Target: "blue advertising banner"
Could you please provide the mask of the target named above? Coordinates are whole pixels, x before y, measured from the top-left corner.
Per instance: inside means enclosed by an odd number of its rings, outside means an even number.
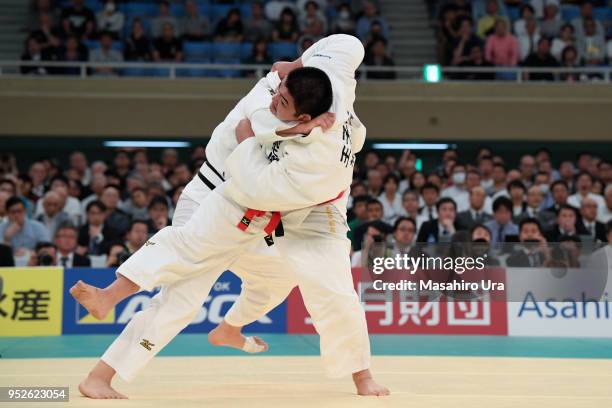
[[[64,296],[62,334],[93,334],[120,333],[134,314],[148,306],[152,298],[157,292],[141,292],[130,297],[118,304],[105,320],[101,321],[94,318],[72,298],[68,291],[79,279],[98,287],[105,287],[115,279],[115,268],[96,269],[86,268],[73,268],[64,270]],[[204,333],[208,332],[221,322],[224,316],[240,293],[241,280],[230,272],[225,272],[219,279],[192,323],[184,329],[182,333]],[[244,332],[271,333],[285,333],[287,329],[287,306],[285,301],[266,316],[246,327]]]

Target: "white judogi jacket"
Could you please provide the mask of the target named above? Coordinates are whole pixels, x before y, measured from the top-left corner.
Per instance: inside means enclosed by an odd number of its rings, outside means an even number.
[[[341,198],[333,201],[333,205],[345,216],[356,153],[364,146],[366,130],[353,112],[356,82],[353,74],[363,59],[364,53],[363,45],[355,37],[340,34],[327,37],[313,45],[302,56],[302,65],[316,67],[323,70],[331,80],[334,96],[331,110],[336,116],[336,124],[324,134],[318,127],[307,136],[280,137],[275,133],[259,133],[254,124],[265,123],[266,108],[255,112],[250,117],[256,137],[244,141],[231,153],[225,163],[226,173],[232,176],[223,187],[223,194],[245,207],[259,210],[281,211],[285,226],[299,225],[317,204],[333,200],[343,193]],[[277,132],[292,126],[284,124],[276,128]]]

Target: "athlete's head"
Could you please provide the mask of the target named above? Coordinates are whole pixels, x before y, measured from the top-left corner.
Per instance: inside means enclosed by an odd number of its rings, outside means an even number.
[[[326,112],[330,109],[332,103],[333,95],[331,83],[329,78],[322,70],[312,67],[303,67],[291,71],[282,81],[270,104],[270,110],[277,118],[283,121],[299,121],[303,122],[308,121]]]

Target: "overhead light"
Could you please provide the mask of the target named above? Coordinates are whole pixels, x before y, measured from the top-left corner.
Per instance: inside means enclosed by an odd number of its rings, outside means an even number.
[[[375,149],[386,150],[445,150],[449,148],[449,144],[437,143],[375,143],[371,146]]]
[[[103,144],[105,147],[126,148],[187,148],[191,146],[191,142],[177,141],[104,141]]]

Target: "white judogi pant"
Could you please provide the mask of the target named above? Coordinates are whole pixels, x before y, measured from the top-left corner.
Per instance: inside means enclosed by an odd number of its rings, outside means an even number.
[[[331,228],[328,210],[326,220],[308,219],[301,231],[285,230],[285,237],[275,239],[275,246],[269,247],[264,243],[262,229],[270,217],[255,218],[245,233],[236,227],[243,214],[243,209],[215,191],[206,198],[202,206],[186,197],[181,197],[173,221],[177,226],[164,228],[149,240],[154,243],[143,247],[119,268],[118,272],[148,291],[162,283],[162,291],[154,297],[149,308],[137,313],[101,358],[128,382],[173,338],[192,321],[221,273],[228,268],[243,279],[241,294],[224,319],[233,326],[244,326],[260,318],[283,301],[295,285],[299,285],[306,307],[321,338],[321,354],[327,374],[331,377],[339,377],[368,368],[370,364],[370,349],[364,312],[353,287],[349,256],[350,244],[341,228],[330,234],[317,233],[322,221]],[[149,347],[141,345],[145,339]]]

